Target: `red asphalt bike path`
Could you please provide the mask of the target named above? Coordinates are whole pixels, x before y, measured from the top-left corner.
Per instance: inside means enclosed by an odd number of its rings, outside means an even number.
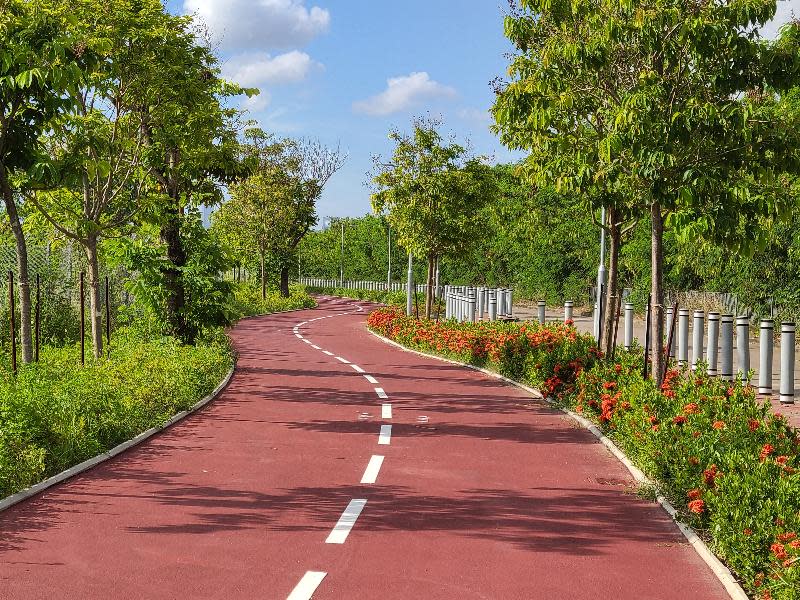
[[[625,468],[588,432],[542,402],[481,373],[401,351],[369,335],[357,303],[322,299],[318,309],[244,320],[230,332],[239,353],[238,369],[228,388],[209,406],[141,445],[0,514],[0,598],[165,598],[286,599],[307,571],[327,573],[312,596],[316,599],[449,599],[628,598],[645,599],[728,598],[722,586],[661,509],[629,492],[635,484]],[[346,507],[354,498],[367,501],[344,543],[325,543]],[[385,457],[373,484],[359,482],[374,455]],[[390,444],[378,445],[378,430],[391,424]],[[309,597],[313,585],[294,597]],[[381,405],[391,404],[391,418]],[[378,398],[377,386],[389,397]]]

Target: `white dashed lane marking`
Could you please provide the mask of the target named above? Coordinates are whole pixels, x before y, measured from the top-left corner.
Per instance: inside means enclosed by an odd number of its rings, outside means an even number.
[[[370,460],[362,477],[361,482],[363,484],[374,484],[376,481],[381,467],[384,460],[384,456],[377,455],[373,455]]]
[[[326,543],[333,544],[343,544],[347,538],[367,502],[367,499],[352,499],[332,531],[326,540]]]
[[[385,419],[392,419],[392,405],[387,403],[382,405],[382,418]]]
[[[379,445],[390,445],[391,439],[392,425],[382,425],[380,429],[379,437],[378,442]]]
[[[331,352],[326,350],[323,350],[322,352],[327,355],[329,356],[333,356],[335,355]]]
[[[350,361],[338,356],[334,357],[339,361],[345,364],[350,364]]]
[[[374,384],[378,384],[378,382],[373,376],[369,375],[364,375],[365,378],[369,383]]]
[[[307,571],[300,581],[287,598],[287,600],[310,600],[318,587],[327,574],[326,572],[311,571]]]
[[[377,387],[376,386],[375,391],[379,398],[384,399],[388,399],[388,395],[386,393],[383,389],[384,388]]]
[[[363,370],[360,366],[353,364],[351,364],[351,366],[356,372],[360,373],[364,373],[364,368]]]

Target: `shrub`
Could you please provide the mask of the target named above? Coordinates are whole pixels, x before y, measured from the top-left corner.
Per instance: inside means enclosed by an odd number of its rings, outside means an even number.
[[[316,303],[312,297],[308,295],[304,286],[298,285],[290,285],[290,298],[283,298],[277,289],[268,289],[266,300],[262,298],[261,286],[257,283],[246,282],[237,284],[234,289],[233,299],[228,309],[230,321],[234,321],[244,317],[275,313],[284,311],[315,307]]]

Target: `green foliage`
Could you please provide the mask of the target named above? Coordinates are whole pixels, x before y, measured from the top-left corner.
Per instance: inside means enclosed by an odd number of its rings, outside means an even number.
[[[361,289],[351,289],[335,287],[312,287],[307,288],[310,293],[362,300],[405,308],[407,300],[407,291],[402,291],[371,290]],[[425,294],[417,292],[415,300],[416,306],[420,306],[424,305],[425,299]],[[439,312],[444,315],[444,307],[440,301]]]
[[[144,338],[129,330],[121,329],[115,336],[111,358],[97,361],[90,358],[85,368],[80,368],[75,347],[43,348],[41,363],[22,366],[15,380],[7,364],[0,365],[0,496],[7,495],[109,449],[146,429],[162,424],[179,411],[188,409],[218,384],[232,364],[232,355],[225,336],[216,335],[206,344],[193,347],[184,345],[171,338]]]
[[[292,310],[307,309],[316,307],[316,303],[303,286],[291,284],[289,297],[283,297],[277,289],[269,289],[264,299],[262,295],[261,286],[245,282],[234,285],[233,300],[227,309],[230,320],[237,320],[244,317],[261,315]]]

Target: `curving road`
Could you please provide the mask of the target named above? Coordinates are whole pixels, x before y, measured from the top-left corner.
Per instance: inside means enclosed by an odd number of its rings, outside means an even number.
[[[365,307],[348,301],[321,299],[319,309],[244,320],[231,333],[240,355],[236,376],[216,402],[140,446],[0,514],[0,599],[132,599],[347,599],[648,599],[727,598],[724,589],[660,508],[631,494],[632,478],[593,436],[539,401],[482,374],[401,351],[371,336],[364,328]]]

